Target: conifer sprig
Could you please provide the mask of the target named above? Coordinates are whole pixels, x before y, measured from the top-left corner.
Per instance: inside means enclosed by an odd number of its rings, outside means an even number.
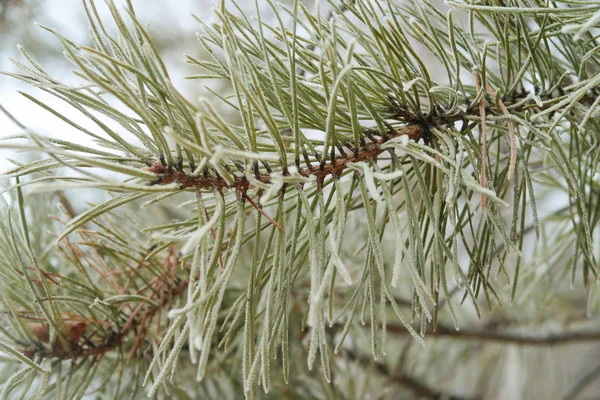
[[[232,96],[208,91],[218,102],[186,99],[174,86],[149,30],[137,18],[130,1],[123,10],[106,0],[117,34],[100,17],[92,0],[83,3],[90,24],[91,46],[79,46],[52,29],[81,83],[75,86],[58,82],[22,49],[27,64],[15,60],[19,72],[8,74],[64,101],[96,125],[95,129],[84,127],[29,93],[23,95],[94,141],[94,147],[76,144],[68,138],[50,139],[24,128],[23,134],[0,142],[0,147],[44,153],[47,158],[11,168],[5,177],[16,178],[16,200],[5,209],[20,216],[20,229],[4,224],[1,247],[11,254],[3,264],[6,291],[1,299],[11,328],[2,330],[1,348],[18,348],[23,367],[4,385],[4,391],[28,390],[36,378],[43,393],[77,397],[96,384],[93,372],[111,362],[119,366],[118,387],[134,396],[143,384],[151,396],[162,390],[173,393],[184,362],[195,364],[195,379],[206,381],[221,366],[235,371],[234,386],[250,398],[257,396],[256,383],[266,392],[277,387],[271,380],[272,363],[281,368],[284,383],[294,379],[290,369],[311,369],[318,360],[326,383],[333,379],[336,354],[350,354],[348,339],[360,340],[367,324],[371,356],[382,358],[396,319],[421,344],[428,329],[448,322],[458,329],[467,299],[477,317],[502,301],[519,301],[522,276],[529,282],[528,262],[549,256],[554,269],[575,278],[579,270],[587,289],[598,276],[598,236],[600,139],[598,44],[591,32],[599,7],[593,3],[498,2],[488,5],[451,1],[446,15],[428,1],[400,2],[332,1],[329,18],[295,0],[290,8],[267,1],[274,20],[266,23],[259,9],[255,20],[244,14],[234,2],[221,1],[214,11],[218,22],[209,25],[199,19],[202,31],[197,38],[207,58],[185,57],[202,72],[190,77],[190,85],[221,79],[232,85]],[[32,240],[29,229],[35,196],[22,192],[29,185],[55,189],[103,189],[112,198],[70,217],[54,242]],[[548,188],[563,194],[568,204],[551,222],[537,211],[538,199]],[[147,217],[164,210],[179,210],[177,219]],[[72,393],[62,380],[80,376],[80,383]],[[65,374],[56,360],[71,360],[71,373]],[[544,234],[543,222],[557,226],[556,236]],[[559,252],[542,255],[536,249],[555,245]],[[455,18],[466,10],[469,22],[462,28]],[[123,371],[134,371],[135,381],[125,383]],[[122,226],[114,221],[115,215],[128,216]]]

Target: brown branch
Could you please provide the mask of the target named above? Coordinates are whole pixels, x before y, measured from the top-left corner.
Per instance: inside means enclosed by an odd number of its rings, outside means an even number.
[[[436,331],[428,331],[424,337],[444,338],[465,341],[469,340],[493,342],[507,344],[512,344],[522,346],[526,345],[533,346],[545,346],[564,345],[574,343],[591,342],[600,341],[600,331],[568,332],[554,333],[541,336],[513,334],[504,332],[471,330],[456,330],[450,327],[438,325]],[[407,329],[401,326],[387,324],[387,329],[389,333],[408,335]]]
[[[399,129],[397,129],[378,140],[365,144],[361,150],[356,154],[352,153],[338,157],[331,163],[325,164],[319,168],[303,168],[298,170],[298,173],[304,177],[315,176],[318,182],[323,182],[326,177],[331,175],[335,176],[339,176],[348,168],[348,164],[364,161],[374,160],[381,154],[386,151],[381,145],[393,138],[399,137],[406,134],[411,139],[417,140],[421,137],[425,130],[422,124],[411,124]],[[180,189],[193,188],[206,189],[215,188],[220,190],[228,188],[235,188],[243,193],[247,191],[250,185],[247,179],[243,176],[234,176],[234,182],[229,184],[220,176],[215,177],[209,176],[193,176],[182,171],[167,167],[155,162],[149,171],[158,174],[158,179],[150,184],[155,185],[163,185],[170,184],[175,182],[179,184]],[[269,174],[257,174],[255,178],[262,183],[271,184],[271,178]]]
[[[341,176],[351,163],[363,161],[375,161],[379,155],[387,150],[380,146],[391,139],[405,135],[414,140],[424,139],[428,143],[431,138],[431,128],[437,126],[451,125],[457,121],[467,122],[467,116],[478,116],[482,118],[482,132],[484,139],[482,165],[482,183],[484,187],[485,168],[487,145],[485,141],[485,115],[505,115],[509,112],[507,108],[525,98],[527,93],[521,92],[504,99],[498,97],[484,105],[484,95],[476,105],[467,105],[466,111],[448,115],[440,107],[427,114],[415,113],[399,105],[393,98],[389,96],[390,106],[385,110],[386,118],[400,121],[408,124],[398,129],[386,123],[389,131],[385,133],[367,129],[362,133],[372,141],[369,143],[362,142],[360,148],[353,148],[349,155],[343,153],[340,143],[332,146],[332,156],[315,154],[320,166],[316,168],[310,165],[308,155],[304,155],[307,168],[299,168],[299,159],[295,162],[299,174],[305,177],[314,176],[320,185],[329,176]],[[211,175],[206,168],[202,176],[194,176],[185,172],[180,167],[168,166],[161,155],[160,160],[147,161],[147,171],[156,174],[158,178],[149,185],[163,185],[177,183],[180,189],[194,188],[199,189],[235,189],[244,195],[251,185],[245,176],[235,175],[233,183],[227,183],[219,174]],[[562,98],[549,93],[538,94],[544,103],[541,107],[533,101],[519,106],[510,112],[521,112],[535,108],[541,111],[551,106]],[[516,162],[516,153],[514,133],[511,128],[511,155],[510,168],[514,169]],[[265,184],[272,183],[269,173],[260,174],[258,168],[254,168],[255,179]],[[592,104],[598,94],[596,91],[590,91],[578,100],[583,104]],[[342,155],[334,157],[333,150],[337,147]],[[282,172],[286,175],[290,166],[282,165]],[[485,203],[485,197],[482,197],[482,207]],[[270,168],[265,163],[265,167],[270,173]],[[509,129],[513,122],[509,120]],[[380,140],[374,137],[380,135]],[[495,95],[495,91],[488,90]],[[476,82],[479,87],[477,76]]]
[[[390,98],[391,106],[385,111],[389,118],[404,122],[406,126],[399,128],[394,128],[388,124],[389,131],[385,133],[371,130],[364,131],[365,136],[371,139],[370,143],[362,143],[360,148],[351,149],[350,154],[344,154],[340,149],[341,155],[327,162],[322,161],[319,167],[311,166],[306,155],[307,168],[298,168],[298,173],[305,177],[314,176],[318,183],[322,183],[328,176],[341,176],[349,164],[364,161],[375,161],[379,155],[386,151],[382,145],[391,139],[406,135],[413,140],[423,139],[429,142],[432,127],[452,124],[457,121],[466,122],[466,118],[470,115],[485,118],[485,114],[494,115],[507,113],[507,107],[525,97],[525,93],[521,93],[508,99],[497,98],[492,102],[484,106],[484,97],[479,103],[479,108],[470,104],[466,111],[451,115],[445,115],[442,109],[437,109],[426,115],[416,114],[402,107]],[[171,165],[167,165],[162,156],[160,160],[149,161],[146,170],[155,174],[158,178],[149,185],[163,185],[177,183],[180,189],[194,188],[199,189],[235,189],[244,194],[251,186],[245,176],[234,175],[232,183],[227,183],[222,176],[209,174],[207,169],[201,176],[194,176],[185,172],[180,168],[175,168]],[[511,112],[521,112],[533,108],[537,108],[541,111],[553,104],[557,99],[549,95],[540,95],[545,104],[541,107],[534,104],[523,104]],[[255,179],[265,184],[272,183],[270,173],[260,173],[255,167]],[[596,93],[592,92],[582,97],[579,102],[588,103],[596,98]],[[511,147],[511,166],[515,163],[515,149]],[[317,161],[327,159],[326,155],[317,156]],[[281,166],[284,174],[289,170],[289,166]],[[374,137],[380,135],[380,140]],[[485,144],[484,146],[484,161],[485,159]],[[511,143],[515,139],[511,137]]]

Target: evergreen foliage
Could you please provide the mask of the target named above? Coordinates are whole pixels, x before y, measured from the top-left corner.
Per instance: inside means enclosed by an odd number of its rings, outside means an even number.
[[[94,141],[94,146],[79,145],[78,138],[49,139],[23,126],[23,134],[3,140],[0,147],[45,154],[42,159],[15,166],[4,174],[13,181],[6,188],[0,239],[1,306],[0,349],[4,352],[2,398],[137,398],[142,395],[176,398],[288,397],[349,398],[394,396],[379,389],[388,378],[415,396],[434,398],[459,393],[466,398],[482,396],[485,370],[471,376],[463,387],[442,384],[455,365],[441,365],[434,352],[419,358],[421,344],[445,352],[449,347],[433,343],[438,336],[488,339],[492,341],[538,344],[548,338],[458,330],[463,323],[512,303],[526,311],[528,298],[538,312],[570,309],[557,298],[530,289],[541,282],[558,292],[565,282],[589,293],[588,310],[592,314],[598,301],[600,190],[600,45],[598,39],[599,4],[594,1],[491,0],[446,2],[451,11],[442,12],[428,1],[330,1],[331,14],[311,11],[297,0],[288,7],[267,0],[275,24],[244,14],[234,2],[222,0],[213,10],[217,22],[209,24],[199,17],[199,43],[210,58],[186,58],[200,70],[188,83],[201,86],[219,79],[231,83],[232,95],[206,91],[222,104],[186,99],[175,87],[144,22],[137,19],[131,2],[122,8],[106,0],[114,21],[100,20],[94,1],[82,1],[89,20],[91,46],[78,45],[51,28],[43,27],[61,42],[81,84],[68,86],[50,76],[24,49],[14,76],[66,103],[97,126],[87,129],[30,93],[23,95]],[[77,215],[69,203],[72,190],[102,189],[111,198]],[[401,343],[415,373],[394,373],[394,365],[381,360]],[[598,339],[598,334],[575,333],[554,336],[555,343]],[[456,344],[452,363],[467,363],[468,344]]]

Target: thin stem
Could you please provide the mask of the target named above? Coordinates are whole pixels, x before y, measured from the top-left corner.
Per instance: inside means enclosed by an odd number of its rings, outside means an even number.
[[[423,382],[407,374],[400,369],[392,370],[386,364],[379,362],[375,362],[374,365],[378,372],[388,377],[389,381],[396,383],[412,391],[416,398],[438,399],[459,400],[476,399],[478,398],[467,397],[449,394],[437,390],[429,386]],[[349,350],[346,350],[345,353],[349,359],[358,361],[367,365],[373,362],[370,358],[361,357]]]
[[[549,346],[573,344],[578,344],[584,342],[591,342],[600,341],[600,331],[576,332],[568,332],[554,333],[541,336],[515,334],[504,332],[499,332],[479,330],[456,330],[450,327],[442,326],[438,325],[436,331],[427,331],[426,336],[436,338],[446,338],[456,340],[472,340],[511,344],[522,346]],[[405,335],[408,333],[405,328],[401,326],[387,324],[387,330],[396,334],[401,334]]]

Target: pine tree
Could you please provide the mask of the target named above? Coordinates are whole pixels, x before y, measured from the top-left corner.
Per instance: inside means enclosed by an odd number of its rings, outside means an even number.
[[[594,1],[495,0],[448,0],[446,12],[428,1],[330,1],[331,11],[311,10],[298,0],[288,6],[266,1],[274,19],[247,15],[234,2],[223,0],[214,7],[215,24],[200,18],[198,40],[208,57],[186,59],[199,70],[188,82],[206,91],[203,100],[188,100],[174,86],[145,21],[138,20],[130,0],[124,8],[106,0],[113,21],[101,20],[93,0],[82,1],[89,21],[91,46],[82,46],[46,27],[62,44],[80,85],[65,85],[51,76],[25,51],[14,76],[66,103],[96,126],[87,129],[36,96],[23,95],[94,141],[94,146],[81,145],[73,136],[51,140],[19,123],[23,134],[0,141],[0,147],[42,154],[43,158],[7,170],[0,238],[2,384],[0,398],[281,398],[501,398],[504,392],[501,368],[511,367],[509,356],[535,347],[599,341],[593,318],[599,304],[598,276],[600,199],[600,85],[599,4]],[[552,382],[523,378],[522,396],[551,392],[547,398],[574,397],[600,374],[597,366]],[[86,190],[99,190],[111,197],[78,213],[69,200]],[[213,80],[230,84],[230,95],[209,89]],[[568,300],[577,295],[588,304]]]

